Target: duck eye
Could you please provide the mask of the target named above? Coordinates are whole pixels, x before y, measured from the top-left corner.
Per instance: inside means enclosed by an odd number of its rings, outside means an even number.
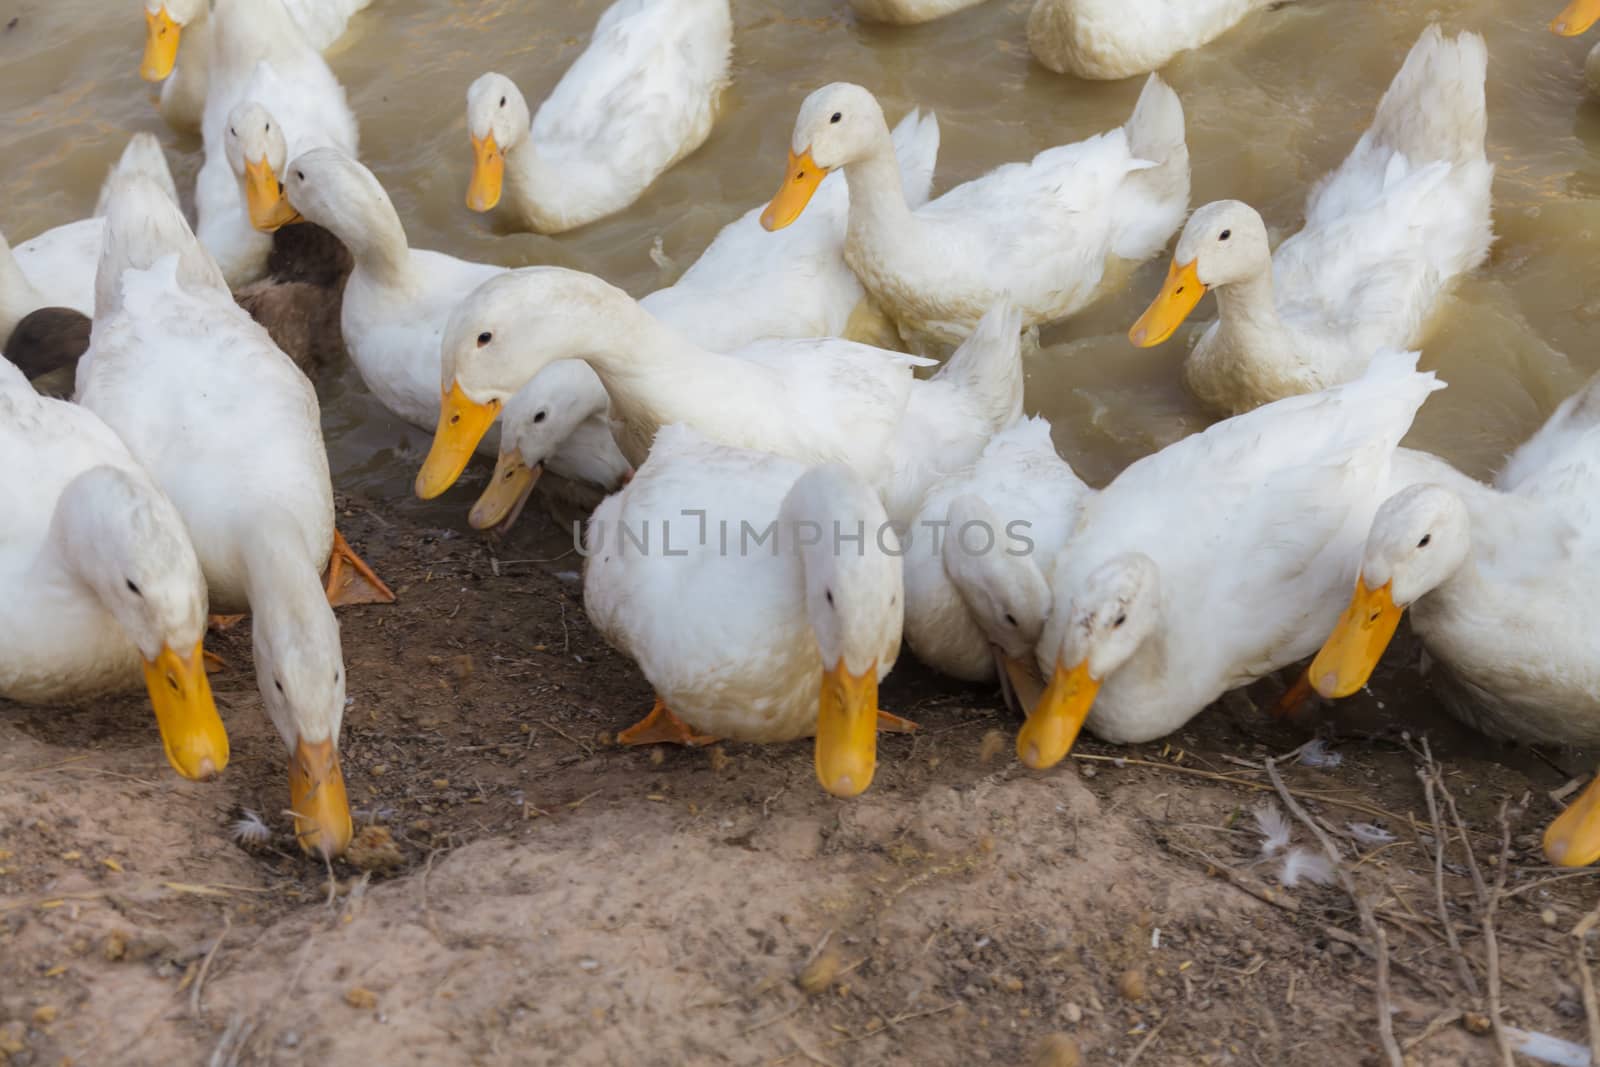
[[[1120,628],[1126,621],[1126,613],[1122,614],[1119,614],[1112,624],[1114,628]]]
[[[842,119],[842,113],[834,112],[830,119],[830,123],[835,124],[839,123]]]
[[[230,126],[229,131],[230,136],[238,137],[236,129]]]
[[[1431,533],[1429,534],[1425,534],[1419,541],[1417,547],[1422,548],[1427,547],[1431,541]]]
[[[275,679],[274,681],[274,685],[277,691],[282,695],[284,691],[281,682]]]
[[[542,423],[547,417],[547,413],[541,410],[535,414],[533,421],[536,423]]]
[[[1224,241],[1228,240],[1231,236],[1231,230],[1226,229],[1219,235],[1219,240]]]
[[[481,348],[492,342],[493,334],[489,331],[484,331],[477,336],[477,346]]]
[[[501,107],[505,107],[507,103],[507,97],[503,96],[500,98],[499,105]]]
[[[303,182],[305,180],[304,176],[303,171],[297,169],[295,172],[295,177],[299,180]]]
[[[270,123],[267,123],[265,126],[264,132],[270,133],[271,129]]]
[[[825,590],[825,595],[826,601],[831,607],[834,603],[834,599],[831,590]]]
[[[1004,616],[1006,623],[1014,627],[1018,625],[1016,618],[1010,613],[1006,613]]]
[[[138,585],[130,579],[126,579],[127,588],[136,596],[142,596],[142,593]]]

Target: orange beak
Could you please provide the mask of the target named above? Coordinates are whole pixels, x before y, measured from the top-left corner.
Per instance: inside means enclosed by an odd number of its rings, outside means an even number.
[[[474,168],[468,190],[466,202],[469,209],[479,212],[486,212],[498,205],[502,194],[505,160],[504,155],[492,133],[482,139],[472,136],[471,140],[474,153]]]
[[[283,194],[283,188],[269,163],[264,159],[253,162],[247,161],[245,165],[245,181],[248,212],[253,228],[265,233],[271,233],[285,225],[301,221],[301,217]]]
[[[1544,836],[1543,845],[1546,857],[1555,865],[1567,867],[1587,866],[1600,858],[1600,776],[1597,776],[1568,808],[1550,824]]]
[[[441,411],[429,453],[415,481],[415,494],[423,500],[435,498],[454,484],[471,458],[476,447],[498,416],[503,403],[497,399],[484,404],[473,401],[466,396],[459,383],[453,383],[451,389],[442,396]]]
[[[227,734],[218,714],[205,668],[202,642],[197,642],[191,654],[185,656],[165,646],[155,659],[144,661],[144,677],[168,761],[179,774],[192,780],[207,780],[219,774],[227,765],[230,751]]]
[[[1404,609],[1395,605],[1392,598],[1392,581],[1374,589],[1359,578],[1352,600],[1309,668],[1309,676],[1318,694],[1330,699],[1348,696],[1366,684],[1397,628]]]
[[[1051,681],[1030,713],[1018,736],[1017,743],[1018,756],[1025,765],[1036,770],[1049,769],[1068,755],[1092,707],[1101,683],[1092,677],[1086,660],[1070,669],[1057,662]]]
[[[1572,0],[1548,26],[1553,32],[1563,36],[1574,36],[1582,33],[1591,27],[1600,17],[1600,0]]]
[[[301,739],[297,744],[289,766],[291,806],[294,816],[296,837],[304,851],[331,859],[343,854],[353,835],[353,828],[343,776],[334,742],[330,739],[313,745]]]
[[[1152,347],[1166,341],[1184,321],[1207,291],[1207,287],[1198,279],[1197,260],[1181,265],[1174,260],[1170,266],[1168,275],[1159,294],[1130,330],[1129,337],[1134,346]]]
[[[791,149],[788,155],[788,168],[782,185],[761,216],[761,224],[767,231],[774,231],[792,224],[802,213],[822,181],[829,172],[815,163],[808,148],[803,154],[796,156]]]
[[[163,5],[156,13],[145,12],[147,27],[146,45],[140,70],[141,77],[146,81],[159,82],[170,76],[174,67],[178,53],[182,27],[172,19]]]
[[[819,715],[815,743],[815,768],[819,780],[826,792],[839,797],[854,797],[867,790],[875,771],[878,718],[878,679],[877,662],[872,663],[860,676],[849,673],[842,657],[834,667],[824,670],[819,700]]]
[[[541,463],[530,467],[515,448],[503,449],[498,456],[496,467],[489,483],[469,513],[469,523],[474,529],[483,530],[499,527],[503,530],[509,529],[516,520],[542,474],[543,467]]]

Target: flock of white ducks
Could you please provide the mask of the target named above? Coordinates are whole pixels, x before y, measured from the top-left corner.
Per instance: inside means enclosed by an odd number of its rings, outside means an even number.
[[[1303,228],[1273,251],[1262,216],[1238,200],[1190,208],[1190,164],[1181,99],[1154,71],[1266,7],[1265,0],[1037,0],[1026,33],[1040,63],[1083,78],[1149,77],[1126,125],[1010,163],[931,198],[939,129],[932,113],[911,112],[893,126],[867,87],[825,84],[800,103],[778,194],[729,223],[676,284],[638,299],[588,273],[547,266],[510,269],[411,247],[399,212],[360,154],[357,120],[323,53],[370,0],[145,0],[144,78],[162,82],[161,114],[203,138],[192,228],[157,142],[134,136],[90,217],[0,250],[0,426],[6,518],[0,522],[0,697],[35,703],[75,702],[145,682],[169,762],[190,779],[223,772],[230,750],[204,671],[206,612],[250,612],[258,689],[288,752],[295,833],[308,851],[339,855],[353,833],[338,748],[346,681],[334,606],[393,598],[334,528],[333,492],[310,368],[336,348],[389,411],[435,435],[415,492],[438,497],[479,454],[497,465],[469,520],[480,529],[510,526],[548,470],[588,509],[584,603],[595,626],[640,668],[658,700],[623,742],[814,739],[818,781],[839,797],[870,787],[880,730],[915,728],[878,708],[878,688],[902,649],[955,678],[995,682],[1022,718],[1016,751],[1030,768],[1055,766],[1085,727],[1109,742],[1142,742],[1171,733],[1226,692],[1310,658],[1305,685],[1333,699],[1363,687],[1408,607],[1451,709],[1491,734],[1559,744],[1600,741],[1600,652],[1586,635],[1600,601],[1600,380],[1566,401],[1489,487],[1399,443],[1439,380],[1416,367],[1433,313],[1456,279],[1483,263],[1492,240],[1482,38],[1424,31],[1343,163],[1310,190]],[[510,77],[485,72],[466,87],[467,206],[554,235],[625,210],[713,129],[734,43],[729,0],[617,0],[598,20],[590,44],[534,113]],[[1040,329],[1076,314],[1177,238],[1169,274],[1129,337],[1138,346],[1165,343],[1212,289],[1219,311],[1183,361],[1189,388],[1227,419],[1136,462],[1099,490],[1085,485],[1023,404],[1023,362]],[[1546,853],[1566,866],[1600,859],[1600,787],[1592,786],[1549,826]],[[906,24],[948,15],[982,0],[850,0],[862,17]],[[77,361],[73,402],[39,396],[28,378]],[[1581,33],[1600,4],[1575,0],[1552,28]]]

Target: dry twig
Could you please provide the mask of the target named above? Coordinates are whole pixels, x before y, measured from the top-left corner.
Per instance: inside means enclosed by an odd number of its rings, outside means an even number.
[[[1440,815],[1435,792],[1436,787],[1443,789],[1437,764],[1434,760],[1427,739],[1422,738],[1421,747],[1425,762],[1416,772],[1424,787],[1425,797],[1433,827],[1434,845],[1434,879],[1435,901],[1448,945],[1452,951],[1454,964],[1463,989],[1476,998],[1479,994],[1477,983],[1468,963],[1446,903],[1443,878],[1444,857],[1447,837]]]
[[[213,960],[231,929],[231,916],[225,916],[225,925],[200,965],[195,981],[190,993],[190,1012],[193,1017],[200,1018],[202,1014],[201,995],[206,978]]]
[[[1591,1063],[1600,1065],[1600,1006],[1597,1001],[1594,979],[1587,959],[1586,940],[1589,933],[1600,920],[1600,905],[1596,905],[1574,928],[1571,933],[1574,940],[1574,950],[1581,983],[1582,995],[1588,1028]]]
[[[1389,958],[1385,929],[1376,917],[1370,901],[1358,888],[1333,840],[1296,800],[1284,783],[1273,758],[1264,760],[1265,769],[1285,806],[1319,841],[1347,893],[1356,907],[1363,928],[1371,939],[1376,951],[1376,975],[1375,992],[1379,1038],[1391,1067],[1403,1067],[1404,1058],[1394,1034],[1392,1006],[1389,988]]]
[[[1509,865],[1510,843],[1511,834],[1507,814],[1507,801],[1502,801],[1498,816],[1502,837],[1494,887],[1485,900],[1481,925],[1485,949],[1487,974],[1488,1008],[1502,1062],[1505,1067],[1515,1067],[1515,1061],[1508,1033],[1502,1019],[1499,947],[1494,925],[1494,919],[1504,887]]]
[[[1135,1049],[1125,1063],[1123,1067],[1133,1067],[1145,1052],[1153,1043],[1170,1020],[1171,1016],[1164,1016],[1158,1024],[1154,1026]]]

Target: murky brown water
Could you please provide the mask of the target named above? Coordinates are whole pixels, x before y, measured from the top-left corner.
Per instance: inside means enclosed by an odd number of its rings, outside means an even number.
[[[908,30],[860,25],[841,0],[735,0],[735,81],[710,142],[622,215],[560,238],[500,234],[462,204],[471,161],[463,120],[465,88],[484,69],[514,76],[535,106],[582,47],[604,0],[375,0],[331,58],[362,123],[362,156],[390,189],[414,244],[502,264],[556,263],[595,272],[639,295],[674,279],[648,255],[657,236],[680,270],[694,259],[719,226],[770,195],[778,179],[795,110],[805,93],[828,79],[858,80],[878,93],[892,119],[914,104],[937,110],[944,134],[935,192],[996,165],[1121,123],[1131,108],[1140,83],[1078,83],[1031,64],[1024,37],[1027,0],[998,0],[941,22]],[[1347,153],[1411,43],[1430,18],[1487,34],[1490,50],[1490,157],[1496,164],[1496,248],[1489,264],[1458,289],[1424,355],[1452,385],[1426,405],[1411,440],[1483,475],[1600,362],[1591,334],[1600,306],[1590,287],[1600,270],[1600,106],[1585,101],[1580,69],[1590,41],[1558,39],[1543,28],[1558,4],[1460,0],[1407,5],[1306,0],[1253,18],[1205,50],[1183,56],[1166,71],[1188,113],[1196,204],[1226,196],[1249,200],[1282,235],[1296,227],[1308,185]],[[199,159],[199,140],[175,136],[159,119],[150,89],[136,77],[144,25],[134,0],[20,0],[4,9],[12,25],[0,34],[0,226],[14,241],[87,213],[106,168],[132,129],[156,130],[167,147],[187,197]],[[1202,425],[1205,419],[1180,382],[1178,341],[1147,352],[1131,348],[1123,333],[1159,285],[1164,261],[1141,269],[1131,286],[1050,335],[1030,368],[1028,407],[1052,416],[1062,450],[1090,481],[1103,482],[1133,458]],[[352,368],[322,389],[337,483],[382,499],[400,513],[460,528],[469,494],[461,489],[424,506],[408,490],[427,441],[366,397]]]

